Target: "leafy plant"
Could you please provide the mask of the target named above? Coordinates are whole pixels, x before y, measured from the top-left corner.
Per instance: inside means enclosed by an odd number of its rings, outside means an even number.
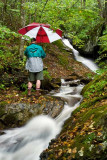
[[[94,95],[98,96],[104,92],[104,88],[106,87],[107,83],[105,73],[103,75],[103,73],[100,75],[95,76],[93,82],[95,83],[89,82],[91,83],[87,85],[89,85],[88,90],[87,88],[84,94],[84,97],[87,98],[88,98],[94,94]],[[99,77],[103,77],[104,78],[99,78]],[[96,80],[99,79],[99,81]]]
[[[7,71],[11,69],[12,70],[16,69],[15,68],[19,69],[23,67],[23,63],[21,61],[19,57],[18,50],[18,43],[19,35],[14,32],[11,31],[11,30],[4,26],[0,26],[0,38],[1,36],[0,41],[1,42],[0,45],[0,70],[3,71],[3,70]],[[25,62],[24,60],[23,62]]]
[[[44,69],[43,74],[45,78],[50,80],[51,82],[52,78],[47,70],[45,70]]]
[[[5,85],[4,84],[0,84],[0,89],[5,90]]]

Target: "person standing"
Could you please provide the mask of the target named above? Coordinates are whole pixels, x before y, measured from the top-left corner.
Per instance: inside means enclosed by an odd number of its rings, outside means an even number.
[[[39,96],[40,94],[41,80],[43,80],[43,63],[42,59],[46,57],[46,54],[41,46],[36,44],[36,39],[34,38],[31,39],[31,44],[28,46],[24,52],[24,53],[27,58],[26,65],[26,69],[27,69],[29,73],[27,74],[29,74],[28,77],[28,96],[32,95],[31,94],[31,91],[33,83],[34,82],[36,82],[36,95]]]

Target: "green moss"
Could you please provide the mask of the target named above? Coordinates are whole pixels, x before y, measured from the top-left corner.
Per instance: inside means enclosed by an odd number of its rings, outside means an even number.
[[[53,43],[53,44],[59,46],[57,47],[61,49],[64,48],[64,45],[62,41],[63,40],[58,40],[54,42]]]
[[[93,119],[93,121],[96,123],[93,125],[97,126],[102,118],[103,117],[106,115],[107,115],[107,105],[102,105],[104,106],[98,107],[95,111],[95,115]]]
[[[0,119],[5,113],[5,109],[0,107]]]
[[[106,108],[106,105],[102,106],[93,108],[95,107],[93,105],[92,108],[88,109],[85,113],[80,114],[82,124],[83,124],[93,115],[94,115],[93,120],[95,123],[96,125],[97,121],[98,123],[101,118],[106,112],[104,112]],[[101,115],[101,113],[102,113],[102,114]]]
[[[0,117],[2,117],[5,113],[5,105],[8,103],[4,101],[0,103]]]
[[[101,99],[106,99],[107,97],[107,95],[106,95],[99,97],[94,97],[91,101],[90,99],[85,102],[81,103],[81,105],[75,110],[74,110],[72,114],[74,115],[75,114],[78,112],[80,112],[82,108],[87,108],[91,107],[97,102],[103,100]]]
[[[0,101],[0,107],[4,107],[7,103],[6,101],[2,101],[1,103]]]
[[[9,115],[5,116],[4,122],[7,126],[8,124],[8,127],[12,126],[13,124],[13,126],[17,124],[17,115],[10,113]]]
[[[83,88],[82,92],[81,92],[84,97],[86,97],[91,94],[91,95],[95,92],[97,92],[99,95],[99,92],[103,92],[102,91],[107,84],[106,78],[107,80],[106,73],[101,74],[103,75],[95,75],[94,79],[90,82]]]
[[[68,58],[64,55],[65,56],[59,55],[57,57],[59,61],[59,62],[63,67],[68,68],[69,63],[68,62]]]
[[[88,97],[94,93],[97,95],[101,93],[102,93],[102,92],[104,88],[107,84],[107,81],[106,80],[102,80],[100,81],[95,83],[91,85],[88,89],[84,94],[84,97],[88,98]]]

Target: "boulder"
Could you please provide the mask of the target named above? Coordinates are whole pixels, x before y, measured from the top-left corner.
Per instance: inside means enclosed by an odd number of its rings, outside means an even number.
[[[59,114],[62,110],[64,105],[64,101],[60,98],[52,98],[49,96],[45,96],[45,101],[42,102],[42,104],[37,103],[37,104],[16,103],[10,104],[1,103],[0,106],[0,129],[5,129],[9,128],[18,127],[24,125],[28,120],[37,115],[41,114],[45,114],[51,116],[53,118],[54,118],[59,115]]]

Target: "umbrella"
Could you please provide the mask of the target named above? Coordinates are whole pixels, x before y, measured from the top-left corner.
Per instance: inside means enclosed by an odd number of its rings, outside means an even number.
[[[36,38],[37,43],[50,43],[55,41],[61,39],[62,35],[62,31],[59,29],[57,29],[54,33],[54,31],[50,29],[50,25],[48,24],[32,23],[28,25],[23,28],[22,28],[19,30],[18,31],[20,34],[28,36],[31,38]]]

